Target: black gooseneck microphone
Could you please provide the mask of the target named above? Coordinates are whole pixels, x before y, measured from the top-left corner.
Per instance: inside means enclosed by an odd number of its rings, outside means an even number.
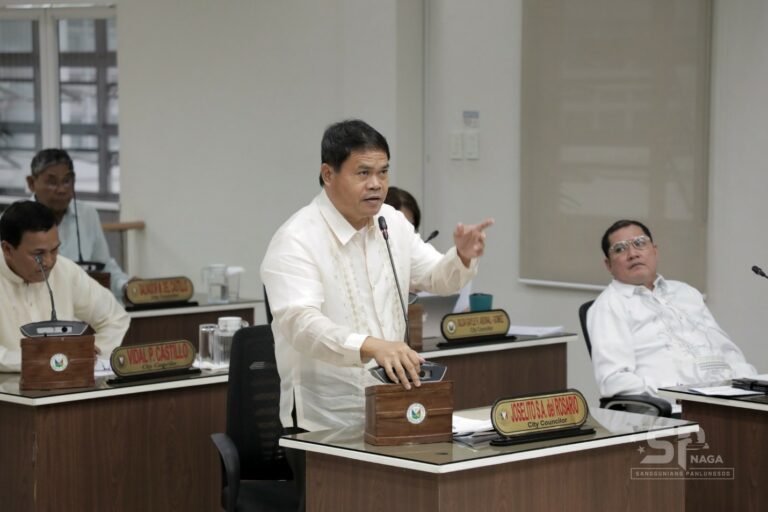
[[[439,231],[437,230],[432,231],[430,234],[424,241],[426,243],[428,243],[439,235]]]
[[[48,290],[51,303],[51,321],[56,322],[57,318],[52,290],[48,281],[46,273],[42,263],[42,257],[39,255],[35,255],[34,258],[38,264],[40,268],[41,273],[43,274],[46,285]]]
[[[105,265],[104,263],[92,261],[84,261],[83,258],[81,248],[81,241],[79,229],[79,217],[77,209],[77,205],[76,192],[73,184],[72,192],[73,192],[74,215],[76,227],[76,234],[78,253],[78,258],[77,263],[88,272],[99,271],[103,269]]]
[[[388,239],[388,230],[386,221],[384,217],[380,216],[378,219],[378,223],[386,245],[398,293],[406,328],[405,333],[405,341],[409,343],[410,342],[409,335],[409,325],[407,312],[395,267]]]
[[[43,275],[48,290],[51,303],[51,319],[47,321],[34,322],[20,326],[20,330],[24,336],[32,338],[35,337],[43,337],[51,335],[64,336],[75,336],[82,335],[88,327],[87,323],[76,321],[59,321],[57,317],[52,289],[49,283],[42,261],[42,255],[35,255],[34,259],[38,264]]]
[[[405,340],[410,346],[408,316],[398,279],[388,239],[387,223],[384,217],[381,215],[378,219],[378,223],[386,244],[392,269],[396,284],[406,327]],[[443,365],[429,361],[424,361],[420,366],[419,377],[422,382],[441,381],[448,369]],[[369,371],[380,381],[386,383],[392,383],[383,367],[376,367]]]
[[[79,230],[79,217],[77,209],[76,193],[73,185],[73,202],[75,215],[76,233],[77,244],[78,252],[78,263],[83,262],[81,247],[81,242]]]
[[[759,267],[755,265],[754,267],[753,265],[751,270],[756,274],[762,277],[767,278],[768,278],[768,275]]]

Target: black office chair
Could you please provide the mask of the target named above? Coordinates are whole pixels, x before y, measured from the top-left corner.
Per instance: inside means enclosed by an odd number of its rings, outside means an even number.
[[[266,315],[268,324],[270,324],[271,325],[273,321],[273,317],[269,303],[268,297],[265,286],[263,286],[263,291]]]
[[[283,432],[279,417],[280,379],[276,367],[273,336],[270,325],[262,325],[240,329],[233,337],[230,359],[227,406],[227,434],[216,433],[210,435],[219,452],[223,466],[221,503],[226,512],[245,511],[295,511],[298,504],[297,492],[293,480],[293,475],[278,441]]]
[[[639,395],[616,395],[612,397],[602,397],[600,400],[600,407],[615,410],[658,416],[671,417],[672,413],[671,404],[667,401],[661,398],[644,394]],[[594,300],[590,300],[579,307],[579,317],[584,339],[591,359],[592,352],[592,348],[587,325],[587,312],[594,302]]]

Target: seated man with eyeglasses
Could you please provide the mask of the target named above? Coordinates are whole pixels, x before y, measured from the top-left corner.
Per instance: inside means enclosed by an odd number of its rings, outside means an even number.
[[[74,261],[98,262],[104,264],[103,271],[110,274],[110,287],[114,295],[119,299],[123,299],[125,286],[130,279],[111,256],[98,213],[94,207],[74,199],[75,174],[73,162],[67,151],[60,149],[45,149],[38,152],[31,162],[31,174],[26,178],[28,187],[33,194],[33,199],[43,204],[52,210],[55,216],[61,243],[60,254]],[[80,239],[78,248],[78,227]]]
[[[699,292],[685,283],[665,279],[656,272],[658,249],[648,228],[637,220],[619,220],[604,233],[601,244],[607,268],[614,279],[594,302],[588,313],[587,324],[592,344],[592,357],[595,375],[601,396],[608,397],[620,394],[656,394],[659,387],[704,383],[757,374],[755,368],[747,363],[741,351],[718,325]]]

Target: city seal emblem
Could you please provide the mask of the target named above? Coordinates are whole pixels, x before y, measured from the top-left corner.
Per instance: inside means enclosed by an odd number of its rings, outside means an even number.
[[[425,407],[421,403],[415,402],[410,405],[407,410],[406,414],[406,418],[409,423],[414,424],[420,424],[425,420],[427,416],[427,412]]]
[[[57,353],[52,355],[49,362],[51,369],[57,372],[61,372],[67,369],[69,363],[68,358],[65,354],[61,353]]]

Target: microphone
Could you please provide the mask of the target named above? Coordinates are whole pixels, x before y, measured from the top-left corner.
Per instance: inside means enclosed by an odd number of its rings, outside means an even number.
[[[405,341],[410,345],[409,332],[409,325],[407,312],[403,298],[402,292],[399,283],[389,243],[389,238],[386,220],[382,215],[378,219],[378,223],[384,239],[387,249],[398,293],[406,328],[405,333]]]
[[[20,330],[25,337],[42,337],[50,335],[58,335],[75,336],[82,335],[88,327],[87,323],[76,321],[58,321],[57,318],[52,290],[48,281],[46,273],[42,263],[42,256],[36,255],[33,257],[38,264],[43,275],[46,286],[48,290],[51,303],[51,320],[31,323],[21,326]]]
[[[35,255],[34,258],[38,264],[40,268],[41,273],[43,274],[46,285],[48,290],[51,303],[51,321],[57,321],[57,317],[56,313],[54,300],[51,287],[50,287],[45,270],[42,263],[42,257],[39,255]]]
[[[768,278],[768,275],[759,267],[755,265],[754,267],[753,265],[751,270],[756,274],[763,277]]]
[[[430,242],[432,240],[438,236],[439,232],[438,230],[434,230],[424,241],[426,243]]]
[[[74,183],[72,188],[73,194],[74,214],[76,229],[76,234],[78,253],[78,257],[77,264],[83,268],[87,272],[92,272],[101,271],[104,267],[106,263],[91,261],[84,261],[83,258],[81,248],[81,241],[79,229],[79,223],[78,218],[76,193]]]

